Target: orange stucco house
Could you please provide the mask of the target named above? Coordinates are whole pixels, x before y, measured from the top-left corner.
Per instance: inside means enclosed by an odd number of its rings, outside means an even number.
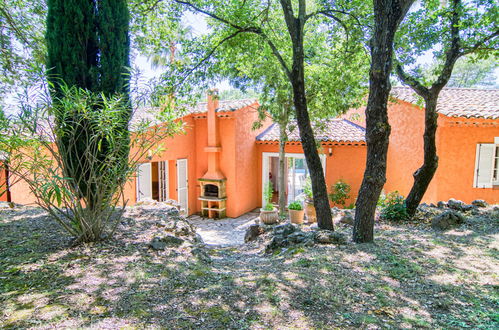
[[[163,141],[164,152],[141,163],[138,168],[136,178],[127,185],[125,193],[131,204],[141,199],[150,198],[157,200],[177,199],[188,214],[200,213],[212,217],[237,217],[263,204],[263,187],[272,181],[275,191],[278,186],[278,126],[268,121],[258,130],[251,129],[258,116],[258,101],[252,99],[224,101],[208,96],[207,102],[200,103],[180,119],[184,122],[185,132]],[[439,168],[424,198],[424,202],[435,202],[453,197],[470,203],[473,199],[484,199],[491,203],[499,203],[499,90],[461,89],[448,88],[442,91],[437,108],[439,113],[437,139],[439,158]],[[323,123],[314,128],[328,187],[341,179],[351,185],[351,197],[347,204],[354,202],[362,180],[366,160],[365,123],[364,109],[353,109],[346,114]],[[397,190],[406,196],[413,182],[412,173],[422,164],[423,154],[424,109],[417,105],[417,99],[409,88],[394,86],[392,94],[394,98],[389,105],[389,121],[392,127],[388,155],[386,192]],[[286,145],[287,171],[286,177],[287,187],[285,193],[289,201],[301,196],[308,172],[297,129],[289,131],[289,140]],[[17,203],[29,203],[34,202],[21,183],[10,187],[10,199]]]

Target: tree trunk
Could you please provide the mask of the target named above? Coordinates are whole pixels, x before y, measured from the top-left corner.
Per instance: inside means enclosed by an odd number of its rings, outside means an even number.
[[[285,145],[287,140],[286,127],[287,126],[285,122],[281,122],[280,125],[279,158],[279,171],[278,175],[279,179],[278,185],[279,191],[279,211],[281,219],[286,217],[286,213],[285,211],[287,202],[286,195],[286,166],[285,149]]]
[[[318,227],[322,229],[334,230],[324,174],[321,161],[318,152],[307,108],[303,76],[296,80],[293,86],[295,111],[302,145],[308,169],[310,173],[313,195],[314,204],[317,215]]]
[[[304,70],[304,26],[306,19],[306,0],[298,0],[298,14],[295,18],[293,7],[290,0],[280,0],[289,34],[293,44],[292,65],[291,70],[287,72],[288,77],[292,86],[293,94],[293,100],[300,137],[307,165],[310,172],[314,203],[317,215],[318,227],[322,229],[334,230],[324,174],[313,132],[308,111],[305,89]]]
[[[371,52],[371,66],[369,76],[369,96],[366,111],[366,131],[367,153],[366,168],[356,204],[356,209],[353,233],[353,240],[359,243],[372,242],[374,237],[374,220],[377,202],[386,179],[386,163],[389,138],[391,128],[388,122],[387,104],[391,86],[389,78],[392,69],[393,47],[393,39],[399,24],[407,12],[414,0],[374,0],[374,12],[375,20],[374,33],[370,44]]]
[[[438,94],[430,94],[430,96],[425,99],[425,130],[423,138],[424,140],[424,163],[419,169],[415,171],[413,175],[414,179],[414,183],[406,200],[406,206],[408,214],[412,217],[415,213],[438,167],[438,159],[436,147],[436,136],[438,115],[436,111],[437,98]]]

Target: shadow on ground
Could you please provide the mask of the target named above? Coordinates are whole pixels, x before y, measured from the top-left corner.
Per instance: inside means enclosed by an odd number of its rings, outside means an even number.
[[[210,247],[206,250],[212,259],[211,263],[200,262],[183,248],[154,251],[147,247],[147,234],[154,223],[129,219],[122,223],[113,240],[71,248],[65,234],[39,210],[0,211],[0,323],[7,327],[75,327],[116,328],[124,326],[180,328],[262,328],[284,327],[307,328],[391,328],[473,327],[494,328],[498,326],[497,305],[497,224],[478,222],[455,232],[436,233],[423,226],[395,225],[386,224],[379,227],[376,244],[333,246],[299,247],[278,251],[273,255],[263,255],[261,242],[229,248]],[[338,229],[349,234],[349,226]]]

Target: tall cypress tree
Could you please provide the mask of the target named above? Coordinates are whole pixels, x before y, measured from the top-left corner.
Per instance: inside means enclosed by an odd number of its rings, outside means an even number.
[[[125,103],[128,105],[129,99],[128,75],[130,42],[129,35],[129,13],[126,0],[48,0],[47,28],[46,37],[48,54],[47,67],[48,80],[52,85],[51,93],[55,105],[63,95],[61,86],[77,87],[108,96],[121,94]],[[107,148],[105,143],[92,154],[88,155],[88,145],[94,134],[91,123],[86,123],[79,113],[65,113],[55,113],[57,126],[63,126],[82,131],[75,142],[75,137],[58,136],[58,142],[65,150],[62,156],[65,175],[78,181],[78,190],[82,192],[94,191],[95,187],[87,184],[88,167],[94,159],[104,159]],[[129,139],[127,123],[132,113],[126,105],[123,109],[123,124],[120,130],[115,133],[117,138]],[[129,148],[124,148],[122,163],[126,167]],[[99,170],[107,171],[104,163]],[[93,206],[93,198],[90,198],[89,207]],[[100,111],[99,107],[95,107],[92,111]]]

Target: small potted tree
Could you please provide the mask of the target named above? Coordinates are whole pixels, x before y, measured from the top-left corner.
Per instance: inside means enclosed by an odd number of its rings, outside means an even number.
[[[315,223],[317,220],[316,212],[313,200],[313,193],[310,176],[309,178],[308,176],[305,182],[304,189],[303,191],[305,196],[304,206],[306,219],[307,219],[308,223]]]
[[[301,203],[297,201],[294,201],[288,205],[288,209],[291,223],[300,224],[304,223],[303,222],[304,216],[304,212],[303,207]]]
[[[265,186],[264,193],[265,205],[260,210],[260,220],[265,224],[274,224],[278,222],[279,218],[278,209],[274,207],[272,203],[273,189],[272,183],[270,181],[266,187]]]

